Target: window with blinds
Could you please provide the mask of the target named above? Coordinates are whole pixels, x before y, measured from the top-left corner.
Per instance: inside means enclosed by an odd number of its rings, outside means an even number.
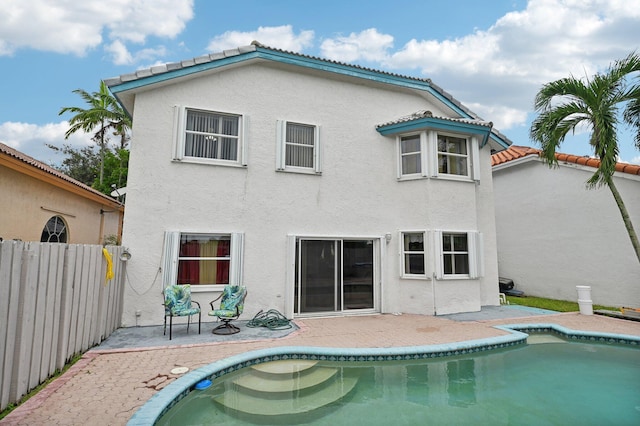
[[[195,162],[228,165],[246,165],[246,140],[243,129],[244,119],[242,115],[217,112],[181,107],[176,107],[175,146],[174,160],[189,162]]]
[[[315,125],[305,124],[286,121],[278,121],[277,126],[277,138],[276,169],[280,171],[288,171],[302,173],[313,173],[317,174],[321,173],[319,127]]]

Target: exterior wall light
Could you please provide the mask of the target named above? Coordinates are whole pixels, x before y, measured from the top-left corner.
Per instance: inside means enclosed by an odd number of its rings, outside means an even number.
[[[120,260],[124,262],[126,262],[131,259],[131,255],[132,256],[128,248],[124,248],[122,252],[119,257]]]

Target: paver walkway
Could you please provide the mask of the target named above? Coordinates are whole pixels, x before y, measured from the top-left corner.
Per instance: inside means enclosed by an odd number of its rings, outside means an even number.
[[[640,323],[626,320],[595,315],[585,316],[575,313],[477,321],[456,321],[439,317],[414,315],[380,315],[296,320],[301,329],[283,338],[213,343],[170,347],[99,351],[92,350],[63,375],[0,422],[5,425],[125,425],[134,412],[154,394],[178,377],[170,371],[179,366],[195,369],[225,357],[253,350],[278,346],[371,347],[411,346],[449,343],[496,336],[506,333],[493,327],[500,324],[533,323],[556,324],[575,330],[595,331],[640,336]]]

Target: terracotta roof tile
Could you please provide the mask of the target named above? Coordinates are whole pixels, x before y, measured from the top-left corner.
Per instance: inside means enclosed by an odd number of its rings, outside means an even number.
[[[499,152],[492,155],[492,167],[501,164],[531,155],[540,156],[541,150],[535,148],[523,146],[512,145],[507,149]],[[595,158],[561,153],[556,153],[556,158],[558,162],[572,163],[585,166],[596,168],[600,166],[600,160]],[[640,175],[640,165],[617,162],[615,171],[635,175]]]
[[[540,151],[536,149],[529,147],[514,145],[512,145],[507,149],[499,152],[492,155],[492,166],[494,166],[531,155],[539,156]]]

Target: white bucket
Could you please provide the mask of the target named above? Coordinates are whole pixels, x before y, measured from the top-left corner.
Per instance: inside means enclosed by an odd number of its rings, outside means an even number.
[[[591,286],[576,286],[578,294],[578,302],[581,315],[593,315],[593,309],[591,297]]]
[[[580,314],[585,315],[593,315],[593,310],[592,301],[590,300],[584,300],[578,299]]]
[[[591,301],[591,287],[589,286],[579,286],[581,285],[577,286],[576,287],[578,294],[578,299],[581,300],[587,301]]]

